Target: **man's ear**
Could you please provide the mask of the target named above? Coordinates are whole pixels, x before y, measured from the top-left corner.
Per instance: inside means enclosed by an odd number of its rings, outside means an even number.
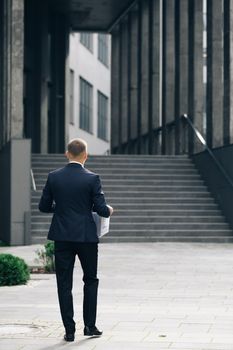
[[[66,158],[69,159],[69,152],[67,150],[65,153]]]

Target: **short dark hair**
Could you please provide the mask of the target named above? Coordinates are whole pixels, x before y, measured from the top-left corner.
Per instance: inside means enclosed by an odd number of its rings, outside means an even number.
[[[87,144],[84,140],[77,138],[72,140],[68,143],[67,149],[70,154],[75,157],[76,157],[82,154],[82,153],[87,151]]]

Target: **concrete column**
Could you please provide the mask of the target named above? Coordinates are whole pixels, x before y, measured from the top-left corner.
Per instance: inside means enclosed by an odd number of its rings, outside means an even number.
[[[131,12],[129,12],[127,18],[127,40],[128,44],[127,53],[127,136],[128,142],[127,153],[131,153],[132,152],[131,133],[131,63],[132,59],[131,54],[131,31],[132,27],[131,18]]]
[[[3,9],[4,13],[2,27],[2,65],[3,65],[1,82],[2,86],[1,111],[3,119],[3,126],[0,157],[0,168],[5,170],[1,173],[0,180],[0,221],[1,225],[0,230],[0,234],[3,241],[12,245],[20,245],[28,243],[28,237],[25,236],[25,218],[30,216],[30,171],[31,145],[30,140],[23,139],[23,127],[24,123],[23,108],[23,78],[24,56],[24,1],[18,0],[4,0],[3,4]]]
[[[115,29],[113,33],[112,34],[112,58],[111,67],[112,71],[111,88],[111,112],[112,110],[111,119],[111,146],[113,150],[119,147],[119,134],[120,130],[119,125],[119,89],[120,73],[120,63],[119,59],[120,45],[119,30]]]
[[[10,7],[8,5],[8,11],[10,11],[10,15],[6,17],[7,22],[6,24],[7,36],[4,38],[7,42],[7,50],[5,53],[7,56],[7,63],[8,75],[6,84],[8,85],[8,95],[7,99],[8,107],[5,111],[8,115],[10,122],[10,138],[23,138],[23,72],[24,50],[24,1],[16,0],[12,0],[10,1],[5,1],[6,4],[12,3]]]
[[[177,31],[176,36],[177,40],[176,45],[176,84],[175,113],[175,117],[177,121],[176,128],[175,153],[179,154],[186,151],[184,147],[184,138],[185,138],[183,126],[180,122],[180,116],[183,114],[188,114],[188,85],[189,73],[188,69],[189,55],[188,48],[189,50],[188,42],[189,44],[189,26],[188,22],[189,18],[188,9],[188,2],[185,0],[178,0],[176,4],[176,27]]]
[[[233,81],[233,2],[230,0],[224,0],[224,103],[223,101],[224,109],[224,116],[223,120],[224,124],[224,145],[233,143],[233,117],[232,119],[233,111],[233,97],[232,93]]]
[[[40,133],[40,149],[41,153],[48,153],[48,85],[49,63],[50,65],[49,58],[49,46],[48,39],[49,41],[48,32],[48,8],[46,4],[41,4],[42,9],[41,13],[43,20],[41,24],[41,104],[41,114],[40,118],[41,122]],[[69,86],[69,84],[66,85]]]
[[[164,30],[163,35],[163,85],[163,97],[164,101],[163,106],[163,125],[169,122],[174,121],[175,117],[175,0],[164,0],[163,3],[164,10],[163,11]],[[162,136],[166,138],[166,140],[163,140],[163,152],[166,152],[168,154],[173,154],[175,146],[174,141],[174,131],[171,132],[167,132]]]
[[[65,89],[65,107],[64,105],[65,113],[64,123],[65,128],[64,137],[64,147],[66,150],[66,147],[69,141],[69,135],[70,115],[70,107],[71,109],[70,102],[70,83],[71,85],[70,76],[70,63],[69,59],[70,41],[69,37],[70,35],[70,31],[68,25],[67,26],[65,42],[65,56],[64,60],[65,68],[65,77],[64,82],[65,86],[64,91]]]
[[[208,138],[209,145],[213,147],[218,147],[223,145],[223,14],[223,0],[207,0],[207,133],[212,135],[212,139]]]
[[[30,213],[31,207],[30,203],[31,198],[30,173],[31,163],[30,165],[31,153],[31,142],[27,139],[13,139],[0,151],[0,163],[4,170],[1,175],[0,180],[0,191],[1,195],[0,202],[0,221],[1,225],[0,234],[0,239],[11,245],[22,245],[29,243],[26,230],[25,229],[25,220],[26,214]]]
[[[0,86],[3,87],[3,74],[4,70],[3,65],[4,60],[3,59],[3,42],[4,38],[3,31],[3,26],[4,10],[3,3],[1,0],[0,5]],[[0,116],[1,114],[0,123],[0,150],[4,143],[4,127],[3,110],[3,88],[1,88],[0,91]]]
[[[142,100],[141,96],[142,90],[142,2],[140,1],[138,2],[137,21],[138,28],[137,31],[137,45],[138,51],[137,78],[137,153],[141,155],[142,149],[142,136],[141,138],[142,132],[141,133],[142,126],[141,128],[142,121],[141,108]]]
[[[127,18],[125,18],[121,25],[122,27],[121,32],[121,36],[120,38],[122,47],[120,55],[121,74],[121,94],[120,98],[121,102],[121,140],[122,144],[126,144],[128,141],[128,68],[129,70],[128,61],[128,35],[127,22]]]
[[[149,73],[149,63],[148,65],[149,51],[149,7],[148,0],[142,2],[142,8],[141,31],[142,31],[141,38],[142,43],[141,46],[141,102],[141,135],[148,134],[149,130]],[[148,153],[146,144],[144,143],[142,153]]]
[[[0,147],[4,146],[12,137],[23,138],[23,70],[24,48],[24,1],[16,0],[3,0],[1,4],[2,13],[1,24],[1,52],[2,50],[1,59],[1,63],[2,67],[1,72],[1,116],[2,120],[1,125],[1,143]]]
[[[152,44],[152,90],[153,94],[152,99],[152,129],[158,128],[162,123],[161,107],[162,91],[162,82],[161,80],[162,76],[161,72],[162,60],[162,36],[161,38],[162,32],[162,19],[161,6],[162,8],[161,0],[153,0],[152,13],[153,18],[152,23],[152,36],[153,40],[151,46]],[[159,142],[159,138],[155,139],[155,134],[154,136],[154,141],[152,147],[153,153],[160,153],[161,146]]]
[[[180,75],[179,84],[179,116],[183,114],[188,112],[188,36],[189,32],[188,23],[188,0],[179,0],[179,11],[180,15],[179,24],[179,38],[180,36],[179,43],[179,77]]]
[[[190,0],[189,3],[189,87],[188,89],[189,93],[188,104],[189,102],[188,114],[191,119],[199,132],[203,133],[203,121],[204,99],[203,71],[203,0]],[[192,130],[189,129],[189,133],[188,137],[189,143],[189,152],[197,152],[202,150],[202,145],[201,147],[200,142],[195,139]]]
[[[164,83],[166,86],[166,99],[165,110],[166,122],[174,121],[174,95],[175,85],[174,81],[175,77],[175,35],[174,31],[175,27],[175,0],[164,0],[165,12],[165,16],[164,20],[166,26],[163,45],[164,45],[166,50],[164,60],[164,64],[166,72],[166,80]]]
[[[131,112],[130,125],[131,140],[136,140],[137,136],[137,99],[138,79],[137,73],[138,59],[138,48],[137,44],[138,32],[138,18],[137,11],[135,8],[131,13],[131,29],[130,34],[131,34],[129,42],[131,54],[130,56],[131,60],[130,67],[131,67],[130,82],[130,104],[131,104],[130,108]]]
[[[230,76],[230,84],[229,103],[230,105],[229,110],[230,108],[229,115],[229,120],[230,118],[229,125],[229,142],[232,143],[233,143],[233,92],[232,94],[233,90],[233,4],[232,0],[230,0],[230,7],[229,12],[230,16],[229,23],[230,29],[229,27],[230,39],[229,37],[230,45]]]

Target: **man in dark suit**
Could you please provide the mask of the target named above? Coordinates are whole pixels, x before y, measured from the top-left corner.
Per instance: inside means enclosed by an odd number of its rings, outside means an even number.
[[[65,330],[64,340],[69,341],[74,341],[75,329],[75,323],[73,319],[73,300],[72,295],[73,271],[76,255],[78,255],[83,271],[84,292],[83,307],[84,335],[91,336],[99,336],[103,333],[96,326],[97,291],[98,287],[97,269],[98,249],[98,241],[96,225],[92,216],[92,211],[96,211],[101,217],[108,217],[113,213],[113,208],[107,205],[101,187],[100,177],[84,168],[84,164],[87,158],[87,146],[86,142],[80,139],[73,139],[68,145],[66,155],[70,162],[64,167],[49,173],[39,204],[39,211],[46,213],[54,213],[48,235],[48,239],[55,241],[55,261],[58,295],[61,314]]]

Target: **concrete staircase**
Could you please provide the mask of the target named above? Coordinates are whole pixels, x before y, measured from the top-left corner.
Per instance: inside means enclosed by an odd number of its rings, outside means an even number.
[[[86,164],[87,168],[101,175],[103,187],[107,201],[115,208],[114,215],[111,219],[110,233],[103,238],[102,242],[233,242],[233,233],[217,205],[208,190],[191,160],[186,156],[155,156],[116,155],[112,156],[91,156]],[[37,209],[40,196],[49,171],[63,166],[67,163],[63,155],[32,155],[32,167],[37,188],[37,192],[32,192],[32,243],[45,243],[52,215],[42,214]]]

